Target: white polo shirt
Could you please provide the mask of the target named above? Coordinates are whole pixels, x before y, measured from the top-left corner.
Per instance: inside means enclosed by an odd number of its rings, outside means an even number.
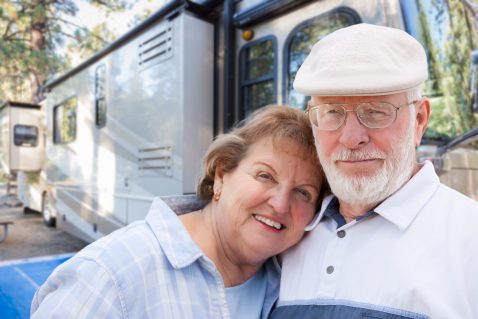
[[[279,301],[271,317],[276,318],[324,318],[329,319],[344,318],[348,319],[361,318],[436,318],[457,319],[478,318],[478,203],[463,195],[441,184],[430,162],[426,162],[417,174],[397,192],[374,209],[375,213],[369,217],[353,221],[338,228],[335,220],[323,214],[332,198],[325,199],[320,213],[311,226],[311,230],[300,244],[283,254],[282,275]]]

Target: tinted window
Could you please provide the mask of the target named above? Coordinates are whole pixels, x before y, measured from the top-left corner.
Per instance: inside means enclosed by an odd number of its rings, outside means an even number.
[[[286,68],[287,72],[286,77],[286,96],[285,100],[287,104],[298,108],[305,109],[308,100],[309,99],[294,90],[292,85],[298,70],[311,50],[315,43],[328,34],[338,29],[360,22],[360,18],[355,11],[345,8],[338,9],[310,20],[303,23],[293,30],[286,44]]]
[[[96,68],[95,77],[95,120],[96,126],[100,128],[106,126],[106,84],[106,67],[103,63]]]
[[[77,115],[77,104],[76,97],[72,97],[54,108],[54,112],[53,117],[54,117],[53,138],[54,143],[58,143],[63,144],[71,142],[76,139]]]
[[[38,141],[38,128],[34,126],[24,125],[15,125],[14,128],[14,144],[17,146],[35,147],[37,145]]]
[[[241,100],[243,108],[241,116],[246,116],[255,110],[263,106],[276,102],[275,85],[276,78],[275,65],[275,39],[271,37],[267,37],[250,43],[244,46],[241,51]]]
[[[402,5],[407,31],[419,40],[426,49],[429,65],[429,78],[425,86],[425,93],[430,99],[433,112],[429,122],[426,137],[433,139],[451,138],[460,135],[478,125],[478,117],[472,110],[477,107],[473,100],[477,93],[476,56],[473,52],[478,49],[478,36],[476,22],[471,6],[466,1],[448,0],[418,0],[414,1],[402,0]]]

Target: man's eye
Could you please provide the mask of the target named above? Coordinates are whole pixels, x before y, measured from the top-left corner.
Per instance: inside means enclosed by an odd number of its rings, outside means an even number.
[[[325,114],[328,115],[334,115],[343,113],[343,111],[339,109],[329,109],[325,111]]]
[[[386,113],[385,111],[377,109],[370,109],[366,111],[367,113],[372,114],[376,114],[383,115],[381,114],[385,115]]]
[[[374,108],[370,108],[368,109],[364,109],[360,115],[358,116],[378,119],[384,118],[389,116],[389,112],[386,111],[381,109]]]

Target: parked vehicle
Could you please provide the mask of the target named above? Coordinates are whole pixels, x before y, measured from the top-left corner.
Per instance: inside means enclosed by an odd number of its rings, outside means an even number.
[[[470,80],[476,73],[472,53],[478,46],[474,23],[460,24],[460,19],[475,19],[466,1],[450,0],[454,5],[427,0],[408,1],[404,0],[297,0],[189,1],[184,0],[169,2],[145,21],[89,59],[65,74],[47,83],[45,107],[47,129],[45,177],[43,212],[47,219],[56,218],[57,226],[87,241],[91,241],[146,215],[152,197],[193,193],[202,155],[214,136],[224,131],[256,109],[268,104],[286,104],[299,108],[305,108],[307,98],[294,91],[292,85],[296,72],[315,42],[332,31],[350,25],[363,22],[405,29],[423,43],[429,55],[431,77],[426,86],[426,93],[431,97],[435,115],[426,139],[433,147],[429,157],[446,156],[447,152],[437,153],[438,147],[470,129],[477,123],[473,84]],[[452,184],[458,181],[444,177],[444,181]],[[456,43],[449,41],[451,33]]]
[[[42,200],[41,197],[41,191],[42,187],[34,187],[39,185],[45,154],[45,138],[43,120],[44,114],[41,110],[41,106],[32,104],[11,101],[7,101],[0,106],[0,161],[4,175],[8,181],[16,181],[17,196],[24,205],[26,211],[32,210],[41,211]]]
[[[39,172],[42,166],[44,150],[44,141],[41,133],[41,114],[39,105],[9,101],[7,101],[0,106],[0,161],[4,173],[9,175],[18,171],[31,172]]]

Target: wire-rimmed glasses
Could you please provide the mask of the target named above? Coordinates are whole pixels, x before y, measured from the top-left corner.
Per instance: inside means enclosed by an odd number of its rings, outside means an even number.
[[[351,105],[346,103],[323,103],[316,105],[310,105],[307,111],[310,121],[317,129],[327,131],[333,131],[338,129],[345,123],[347,116],[347,112],[355,112],[360,123],[366,127],[374,129],[379,128],[385,128],[391,125],[396,119],[398,110],[403,107],[413,104],[418,101],[414,101],[401,105],[397,106],[390,102],[376,101],[371,101],[367,102],[361,102],[354,104],[355,108],[351,110],[347,110],[347,107]]]

